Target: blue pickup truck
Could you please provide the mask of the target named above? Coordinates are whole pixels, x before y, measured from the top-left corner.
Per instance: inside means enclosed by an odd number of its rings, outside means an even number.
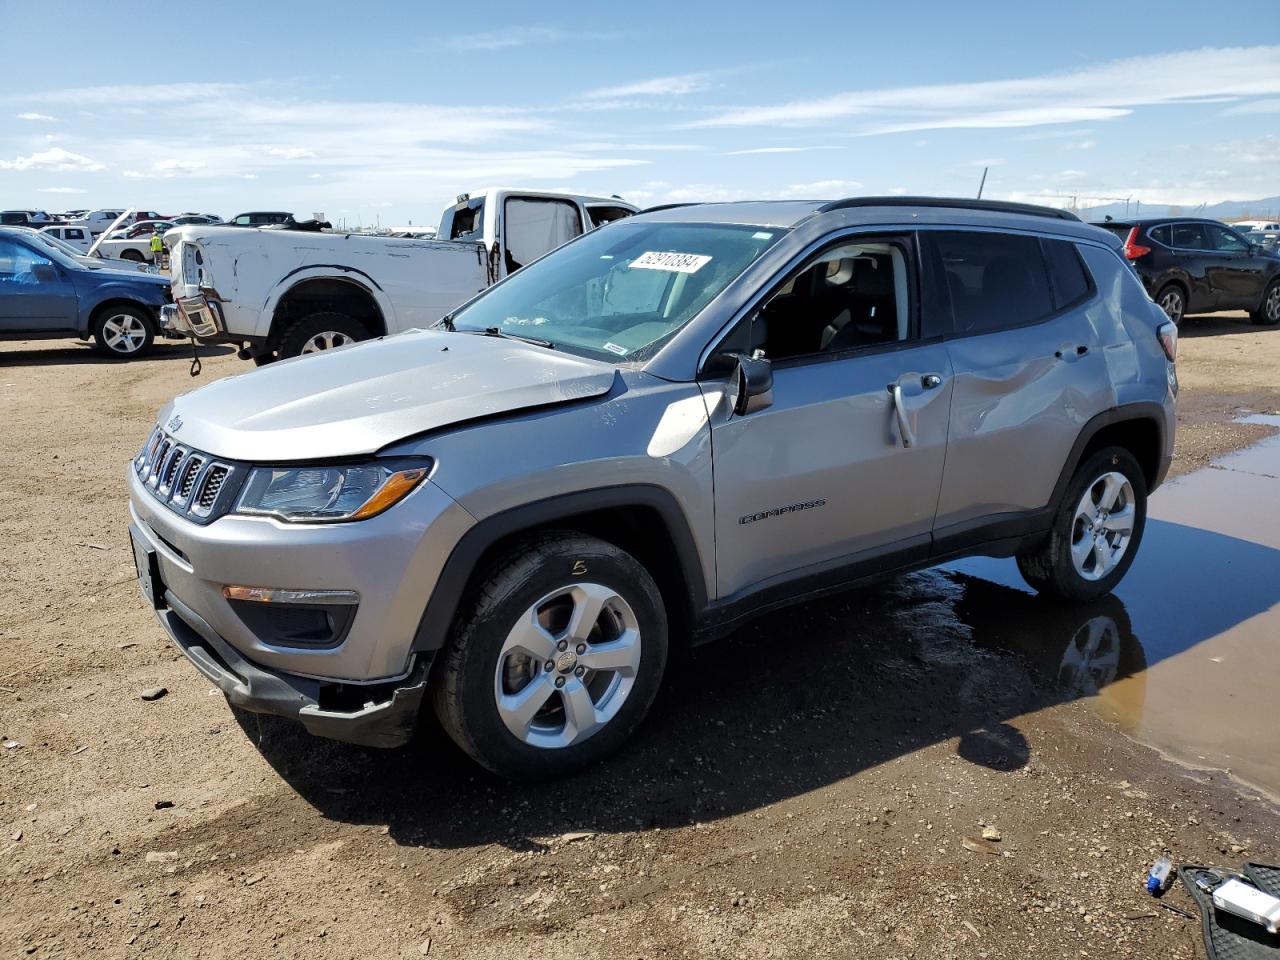
[[[0,227],[0,339],[92,338],[97,349],[106,356],[122,359],[138,358],[149,351],[160,328],[158,318],[160,308],[171,301],[168,277],[87,265],[30,238],[28,231]]]

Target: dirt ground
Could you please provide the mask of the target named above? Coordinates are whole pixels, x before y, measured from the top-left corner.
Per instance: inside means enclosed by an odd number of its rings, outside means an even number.
[[[1053,666],[1081,628],[1078,614],[984,580],[934,570],[770,616],[677,662],[651,719],[618,757],[579,777],[537,786],[505,784],[477,770],[430,726],[413,746],[385,753],[311,739],[291,724],[234,712],[166,640],[138,595],[127,541],[123,473],[166,399],[197,384],[250,369],[228,352],[206,351],[201,381],[188,378],[189,351],[169,344],[135,364],[105,363],[79,343],[0,343],[0,956],[56,957],[745,957],[1008,958],[1201,956],[1200,926],[1139,892],[1146,865],[1166,848],[1181,862],[1280,862],[1280,808],[1221,774],[1186,769],[1125,738],[1078,699],[1089,689],[1064,687]],[[1269,428],[1230,422],[1245,412],[1280,412],[1280,329],[1256,329],[1237,317],[1188,322],[1181,345],[1178,474],[1261,437]],[[1121,652],[1119,673],[1141,672],[1142,661]],[[1190,899],[1175,889],[1161,903],[1188,910]],[[155,685],[169,692],[152,703],[138,696]]]

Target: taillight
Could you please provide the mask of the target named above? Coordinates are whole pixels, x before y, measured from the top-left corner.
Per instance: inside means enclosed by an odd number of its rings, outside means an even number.
[[[1170,362],[1176,362],[1178,338],[1178,328],[1173,322],[1169,321],[1162,324],[1157,331],[1159,341],[1165,354]]]
[[[1123,253],[1126,258],[1130,260],[1135,260],[1151,252],[1151,247],[1137,243],[1138,231],[1139,227],[1132,227],[1123,245]]]

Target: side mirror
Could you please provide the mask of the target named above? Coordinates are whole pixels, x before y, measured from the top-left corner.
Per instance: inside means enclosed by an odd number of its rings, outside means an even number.
[[[730,397],[735,415],[743,416],[772,405],[773,376],[771,362],[761,357],[751,357],[741,354],[725,355],[724,360],[734,365],[730,377]]]
[[[40,282],[48,283],[59,281],[60,275],[56,267],[50,264],[35,264],[32,268],[32,275]]]

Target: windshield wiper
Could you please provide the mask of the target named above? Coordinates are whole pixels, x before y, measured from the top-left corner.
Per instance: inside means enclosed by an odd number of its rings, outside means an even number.
[[[434,326],[440,327],[449,332],[456,332],[456,330],[453,319],[453,314],[449,313],[440,319]]]
[[[532,337],[516,334],[506,332],[497,327],[487,327],[482,332],[484,336],[494,337],[515,340],[550,349],[555,349],[554,344],[552,342]]]

